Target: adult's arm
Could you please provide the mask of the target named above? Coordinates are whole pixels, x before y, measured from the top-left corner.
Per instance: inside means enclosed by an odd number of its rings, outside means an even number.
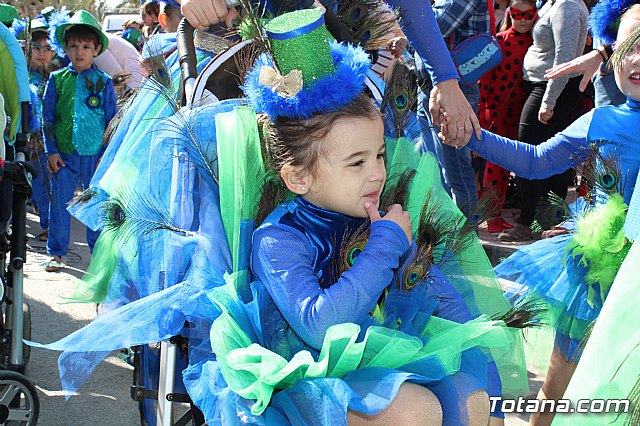
[[[558,8],[552,19],[551,25],[555,44],[554,59],[554,66],[570,61],[576,58],[576,54],[577,50],[582,50],[583,46],[578,46],[581,40],[581,34],[577,20],[581,15],[582,6],[572,2],[562,2],[557,5]],[[549,110],[554,110],[557,100],[567,84],[570,77],[567,75],[549,81],[546,88],[542,101],[542,106]]]
[[[529,179],[543,179],[562,172],[579,164],[587,158],[590,153],[589,146],[586,137],[593,114],[593,110],[582,116],[566,129],[540,145],[536,146],[499,136],[484,130],[482,134],[482,141],[472,137],[468,147],[488,160],[514,172],[519,176]]]
[[[309,345],[319,349],[322,345],[326,330],[333,325],[347,322],[358,323],[374,308],[379,296],[392,280],[394,271],[399,265],[400,259],[410,246],[402,228],[391,221],[379,220],[371,224],[370,240],[351,268],[343,273],[333,285],[325,289],[320,287],[318,278],[312,268],[314,256],[308,240],[302,233],[288,226],[277,224],[266,226],[256,231],[253,238],[252,270],[265,286],[283,315],[296,333]]]
[[[55,111],[57,101],[57,97],[55,83],[53,75],[50,75],[45,90],[43,97],[43,109],[44,141],[44,145],[45,153],[47,156],[58,153],[56,145],[56,141],[54,133]]]
[[[610,55],[610,50],[606,49],[606,45],[601,45],[596,49],[570,61],[553,67],[546,71],[545,78],[550,79],[556,79],[576,72],[582,74],[582,79],[579,86],[580,91],[584,91],[588,85],[592,77],[598,70],[600,66]]]
[[[427,0],[386,0],[389,5],[399,9],[404,31],[410,43],[422,59],[434,85],[430,95],[429,104],[429,110],[434,124],[442,126],[441,136],[451,145],[463,145],[467,143],[473,131],[479,138],[481,128],[477,117],[460,88],[458,82],[459,76],[443,38],[431,5]],[[446,116],[441,113],[446,112]]]
[[[434,85],[447,80],[459,78],[448,49],[445,43],[433,10],[428,0],[386,0],[390,6],[399,10],[403,29],[411,45],[425,62],[425,66],[430,75]]]

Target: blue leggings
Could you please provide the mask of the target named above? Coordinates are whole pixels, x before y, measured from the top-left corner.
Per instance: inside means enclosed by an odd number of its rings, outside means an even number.
[[[47,244],[47,254],[55,256],[66,256],[70,237],[70,215],[67,209],[67,205],[72,199],[79,180],[83,189],[87,189],[100,158],[99,154],[86,156],[80,155],[75,151],[69,154],[59,154],[65,164],[57,173],[51,175],[52,202],[49,215],[49,234]],[[100,232],[86,228],[86,239],[91,253]]]

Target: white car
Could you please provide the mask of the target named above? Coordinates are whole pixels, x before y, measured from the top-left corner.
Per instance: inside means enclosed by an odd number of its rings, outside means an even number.
[[[139,14],[109,14],[105,15],[102,21],[102,31],[109,33],[115,33],[123,30],[123,23],[129,20],[133,20],[140,21],[141,19]]]

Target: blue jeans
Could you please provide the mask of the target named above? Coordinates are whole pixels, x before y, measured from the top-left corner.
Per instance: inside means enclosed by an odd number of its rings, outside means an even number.
[[[39,210],[39,215],[40,225],[42,229],[47,229],[49,225],[49,214],[50,196],[49,192],[50,184],[50,174],[48,170],[46,156],[43,152],[39,152],[37,160],[32,160],[31,163],[36,168],[37,176],[32,182],[32,199]]]
[[[478,196],[474,169],[472,165],[472,158],[470,149],[466,146],[459,149],[438,142],[435,143],[435,153],[440,165],[443,170],[443,174],[446,185],[451,193],[454,201],[460,210],[467,216],[474,207],[478,200]],[[466,86],[468,85],[461,85],[461,90],[477,115],[480,94],[478,85]],[[419,91],[419,115],[426,116],[428,111],[429,94]],[[423,140],[427,140],[432,139],[437,141],[437,130],[432,128],[423,128]]]
[[[611,105],[620,105],[626,101],[626,97],[616,85],[613,73],[610,71],[604,75],[595,74],[592,80],[595,92],[595,107]]]
[[[51,175],[52,202],[49,215],[49,231],[47,243],[47,254],[55,256],[66,256],[70,237],[70,215],[67,209],[67,205],[72,199],[80,178],[83,189],[87,189],[100,158],[99,154],[87,156],[80,155],[75,151],[69,154],[59,154],[65,164],[57,173]],[[100,232],[94,231],[86,227],[86,239],[91,253]]]

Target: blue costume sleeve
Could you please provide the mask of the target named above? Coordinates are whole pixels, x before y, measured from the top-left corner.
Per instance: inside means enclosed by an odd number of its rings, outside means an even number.
[[[482,141],[478,140],[473,134],[468,147],[488,160],[514,172],[519,176],[529,179],[543,179],[562,172],[579,164],[587,158],[590,153],[587,135],[593,114],[593,110],[585,114],[564,130],[540,145],[536,146],[499,136],[484,130],[482,132]]]
[[[34,133],[38,131],[40,127],[40,120],[38,116],[37,93],[34,93],[34,89],[30,91],[31,98],[29,106],[29,129],[30,133]]]
[[[433,10],[428,0],[387,0],[388,5],[399,9],[403,26],[403,30],[411,45],[422,59],[433,83],[437,84],[447,80],[460,79],[437,23]]]
[[[370,230],[370,239],[364,249],[350,269],[342,274],[335,284],[324,290],[320,287],[318,277],[312,267],[314,256],[307,238],[297,230],[282,224],[276,224],[258,229],[254,234],[252,265],[253,272],[264,284],[278,308],[296,333],[309,345],[319,349],[322,345],[326,331],[332,325],[349,322],[358,323],[373,309],[381,292],[389,285],[402,256],[409,249],[409,243],[402,229],[391,221],[381,220],[373,223]]]
[[[57,98],[55,83],[53,75],[51,75],[46,86],[43,98],[43,112],[44,134],[45,153],[47,156],[58,153],[56,145],[56,141],[53,129],[55,121],[55,113]]]
[[[106,83],[104,91],[104,103],[105,117],[107,125],[113,118],[117,112],[116,97],[113,82],[111,78],[109,78]]]

